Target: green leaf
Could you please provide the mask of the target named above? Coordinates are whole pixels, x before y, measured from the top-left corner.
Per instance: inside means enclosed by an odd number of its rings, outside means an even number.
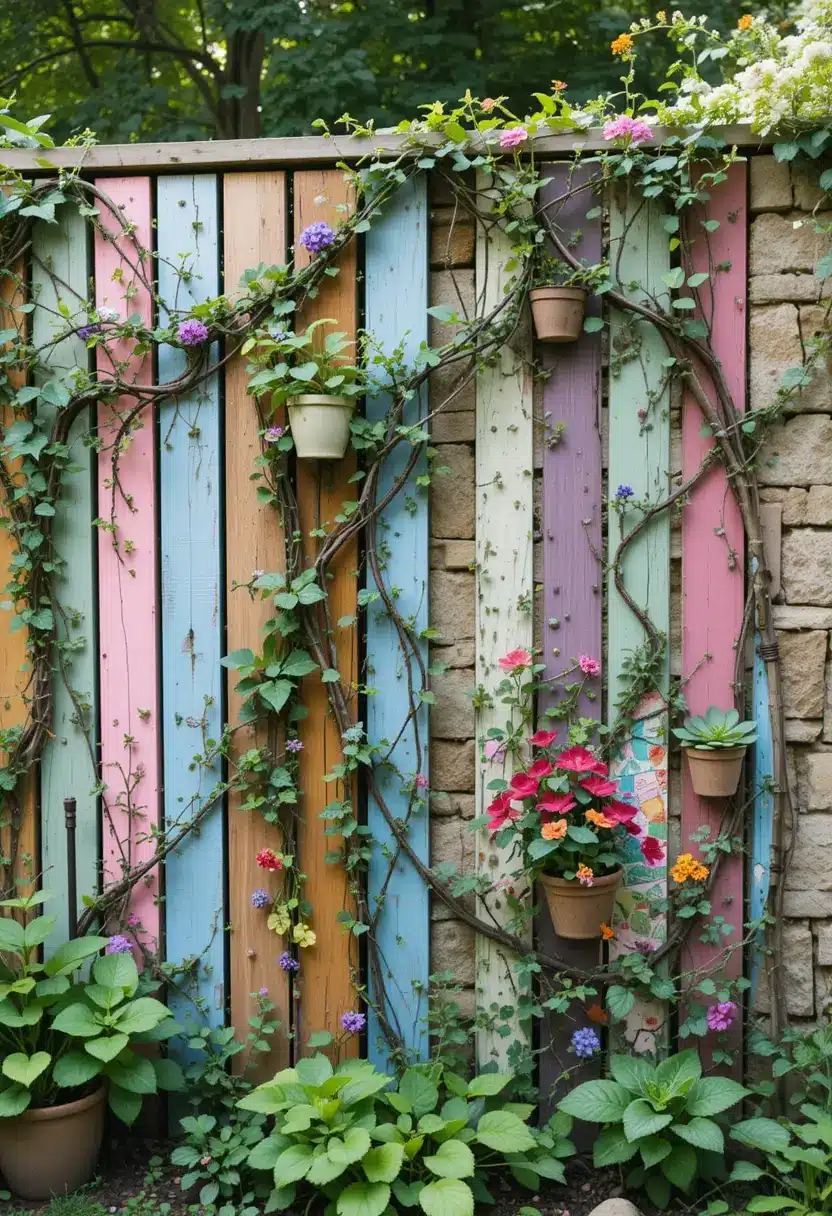
[[[473,1078],[468,1085],[467,1092],[467,1097],[484,1097],[493,1096],[501,1092],[512,1079],[511,1075],[496,1073],[483,1073]]]
[[[736,1124],[730,1131],[731,1137],[753,1148],[757,1148],[766,1153],[781,1153],[788,1147],[790,1139],[788,1130],[774,1120],[762,1117],[755,1117]]]
[[[701,1077],[701,1064],[697,1051],[689,1049],[662,1061],[656,1068],[655,1077],[656,1084],[660,1087],[667,1089],[672,1096],[685,1092],[691,1087],[692,1083]]]
[[[434,1110],[438,1102],[439,1094],[437,1087],[423,1074],[414,1069],[409,1069],[404,1074],[399,1085],[399,1093],[410,1105],[411,1111],[417,1119]]]
[[[497,1110],[483,1114],[478,1123],[475,1137],[478,1142],[505,1154],[527,1151],[536,1147],[536,1142],[529,1129],[524,1122],[515,1115],[503,1110]]]
[[[755,1181],[765,1176],[765,1171],[758,1166],[748,1161],[740,1160],[735,1162],[730,1176],[728,1181]]]
[[[131,1093],[140,1095],[157,1093],[157,1089],[155,1072],[150,1060],[127,1051],[119,1060],[112,1061],[105,1066],[105,1072],[115,1085]]]
[[[409,1184],[397,1179],[393,1184],[392,1190],[397,1201],[404,1207],[412,1207],[418,1204],[419,1196],[425,1184],[421,1181],[417,1181]]]
[[[672,1114],[668,1112],[657,1112],[647,1100],[641,1098],[633,1101],[629,1104],[623,1115],[623,1125],[626,1136],[631,1142],[656,1133],[672,1122],[673,1118]]]
[[[115,987],[122,988],[127,996],[132,996],[138,985],[138,969],[131,953],[112,953],[97,959],[93,966],[93,976],[96,982],[105,987]]]
[[[388,1142],[371,1149],[362,1159],[361,1164],[368,1181],[390,1183],[396,1179],[400,1171],[404,1156],[403,1144]]]
[[[691,1185],[696,1176],[698,1164],[696,1151],[689,1145],[683,1144],[681,1145],[674,1145],[673,1152],[661,1162],[661,1170],[665,1178],[674,1185],[686,1191]]]
[[[467,1177],[473,1176],[475,1171],[475,1159],[473,1153],[467,1144],[460,1140],[450,1139],[440,1144],[435,1155],[427,1156],[422,1159],[425,1166],[434,1174],[440,1177],[461,1179]]]
[[[747,1205],[747,1210],[751,1212],[765,1212],[784,1211],[788,1210],[806,1212],[804,1204],[794,1199],[774,1196],[759,1196],[751,1199]]]
[[[724,1153],[724,1138],[721,1128],[714,1122],[708,1118],[695,1117],[686,1124],[674,1123],[671,1129],[674,1134],[695,1148],[715,1152],[720,1154]]]
[[[24,947],[24,931],[22,926],[11,917],[3,916],[0,920],[0,952],[22,954]]]
[[[45,1070],[50,1065],[52,1057],[48,1052],[41,1051],[29,1056],[23,1053],[14,1053],[5,1057],[2,1063],[2,1073],[11,1080],[29,1088]]]
[[[613,1079],[632,1093],[639,1094],[644,1094],[646,1084],[652,1080],[654,1073],[654,1068],[645,1060],[639,1057],[633,1057],[621,1055],[614,1055],[610,1058],[609,1067]]]
[[[623,1086],[614,1081],[604,1080],[593,1080],[579,1085],[567,1095],[559,1104],[559,1110],[585,1121],[599,1123],[611,1123],[620,1121],[631,1100],[630,1094]]]
[[[774,143],[772,148],[776,162],[792,161],[800,152],[800,146],[798,142],[794,141],[779,141]]]
[[[601,317],[593,316],[589,316],[584,319],[583,326],[584,332],[591,333],[601,331],[604,327],[604,322]]]
[[[93,1039],[88,1040],[84,1045],[85,1051],[100,1061],[107,1062],[114,1060],[129,1043],[129,1037],[125,1034],[116,1033],[112,1035],[106,1035]]]
[[[85,960],[98,953],[108,944],[108,938],[92,936],[70,940],[62,944],[45,962],[45,972],[47,976],[70,973],[80,966]]]
[[[159,1022],[172,1015],[172,1011],[155,999],[150,997],[142,997],[129,1003],[117,1011],[114,1017],[115,1028],[121,1033],[132,1034],[153,1029]]]
[[[336,1208],[338,1216],[382,1216],[390,1202],[390,1186],[385,1183],[355,1182],[343,1190],[337,1199]]]
[[[115,1116],[130,1127],[140,1113],[142,1104],[142,1095],[126,1090],[117,1084],[111,1083],[108,1088],[108,1103]]]
[[[13,1117],[20,1114],[28,1108],[31,1100],[31,1093],[25,1086],[14,1084],[7,1089],[0,1091],[0,1118]]]
[[[474,1196],[469,1186],[459,1179],[442,1178],[424,1187],[419,1194],[419,1203],[426,1216],[473,1216],[474,1208]]]
[[[24,938],[25,948],[30,950],[42,944],[52,932],[57,920],[55,915],[36,917],[29,925],[24,928]]]
[[[732,1079],[718,1076],[701,1078],[691,1088],[686,1095],[685,1110],[693,1116],[709,1116],[725,1111],[748,1095],[750,1091]]]
[[[306,1176],[306,1181],[310,1186],[322,1187],[339,1177],[348,1169],[347,1163],[334,1163],[325,1152],[316,1156]]]
[[[258,685],[257,690],[263,701],[276,713],[281,712],[294,691],[294,686],[290,680],[280,679],[273,681],[268,681]]]
[[[638,1145],[645,1168],[649,1169],[658,1164],[668,1156],[674,1147],[669,1140],[658,1136],[650,1136]]]
[[[635,994],[631,989],[618,985],[611,985],[607,992],[607,1009],[614,1020],[621,1021],[625,1019],[635,1005]]]
[[[57,1086],[67,1088],[78,1087],[85,1084],[94,1077],[100,1074],[103,1066],[101,1062],[87,1055],[84,1051],[73,1050],[58,1058],[55,1063],[53,1070],[53,1077]]]
[[[298,1079],[302,1085],[316,1088],[322,1085],[333,1076],[331,1061],[319,1053],[312,1057],[305,1057],[298,1061],[295,1069]]]
[[[73,1036],[94,1038],[100,1036],[102,1028],[92,1010],[86,1005],[79,1002],[66,1007],[56,1016],[52,1024],[53,1029]]]
[[[311,1146],[306,1144],[297,1144],[283,1151],[278,1158],[274,1167],[274,1174],[276,1185],[281,1186],[297,1181],[305,1177],[311,1166],[313,1158],[313,1150]]]
[[[247,1164],[250,1168],[260,1170],[273,1170],[277,1160],[280,1154],[286,1146],[284,1138],[279,1135],[269,1136],[257,1143],[251,1151],[247,1159]]]
[[[157,1087],[166,1092],[185,1092],[187,1088],[183,1071],[178,1062],[169,1058],[159,1058],[151,1061],[156,1075]]]
[[[327,1152],[329,1157],[334,1163],[348,1165],[361,1160],[371,1148],[371,1140],[368,1131],[361,1127],[352,1127],[347,1130],[342,1139],[336,1136],[330,1138],[327,1145]]]

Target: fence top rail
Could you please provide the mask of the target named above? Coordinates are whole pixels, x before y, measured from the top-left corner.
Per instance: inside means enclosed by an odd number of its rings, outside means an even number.
[[[101,172],[194,170],[332,163],[339,161],[354,162],[379,151],[392,157],[400,153],[407,136],[391,133],[379,133],[370,139],[345,136],[312,136],[206,141],[101,145],[89,148],[27,149],[5,149],[0,152],[0,164],[21,173],[41,173],[50,165],[65,169],[80,167],[84,170]],[[609,146],[598,127],[584,132],[575,132],[536,139],[534,145],[536,155],[554,159],[569,157],[578,150],[592,152]],[[734,124],[715,129],[711,134],[725,143],[747,149],[763,148],[773,140],[753,133],[747,125]],[[656,144],[672,133],[669,128],[656,127]]]

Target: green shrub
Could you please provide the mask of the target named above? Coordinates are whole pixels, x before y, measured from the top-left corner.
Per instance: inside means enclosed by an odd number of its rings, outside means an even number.
[[[731,1129],[731,1136],[740,1143],[760,1151],[766,1163],[765,1169],[749,1161],[736,1162],[731,1175],[731,1181],[752,1182],[765,1178],[770,1181],[773,1194],[755,1196],[745,1205],[746,1212],[783,1212],[793,1216],[816,1216],[832,1212],[832,1116],[820,1107],[805,1102],[800,1109],[807,1123],[780,1122],[758,1116],[739,1123]]]

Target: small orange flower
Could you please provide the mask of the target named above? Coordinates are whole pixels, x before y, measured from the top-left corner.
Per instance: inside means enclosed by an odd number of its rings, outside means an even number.
[[[541,835],[544,840],[560,840],[565,837],[568,827],[568,823],[566,819],[561,819],[545,824],[541,828]]]
[[[557,93],[564,91],[567,87],[567,83],[563,81],[559,80],[552,80],[552,90]]]
[[[682,884],[689,878],[695,881],[704,881],[709,876],[709,868],[697,860],[691,854],[687,853],[679,856],[670,871],[673,879],[677,884]]]
[[[616,825],[615,821],[609,819],[601,812],[596,811],[592,809],[589,809],[584,813],[587,820],[599,828],[614,828]]]
[[[632,36],[627,33],[621,33],[611,44],[611,50],[613,54],[623,56],[632,51],[634,44]]]
[[[601,936],[604,941],[610,941],[614,939],[616,935],[615,932],[609,924],[602,922],[600,926]]]
[[[608,1022],[608,1015],[599,1003],[595,1003],[587,1008],[586,1014],[589,1021],[598,1024],[604,1024]]]
[[[578,880],[582,885],[593,886],[594,871],[589,867],[583,863],[578,866],[576,873],[576,876]]]
[[[745,31],[751,28],[754,19],[751,14],[744,14],[739,19],[737,24],[740,30]]]

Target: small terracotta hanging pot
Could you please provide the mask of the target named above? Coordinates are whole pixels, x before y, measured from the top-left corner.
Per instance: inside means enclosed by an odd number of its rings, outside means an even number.
[[[566,343],[576,341],[581,335],[587,294],[586,288],[574,286],[551,286],[530,289],[529,296],[536,335],[539,342]]]
[[[544,874],[540,875],[540,882],[546,897],[554,930],[559,937],[571,940],[588,940],[601,938],[601,923],[611,924],[616,892],[622,871],[618,869],[610,875],[595,878],[591,886],[582,885],[577,879],[569,880]]]
[[[298,459],[341,459],[346,452],[350,434],[350,420],[355,408],[355,398],[338,395],[305,394],[292,397],[287,404],[291,431]]]
[[[20,1115],[0,1120],[0,1169],[10,1190],[24,1199],[45,1200],[77,1190],[93,1176],[98,1162],[104,1130],[106,1087],[102,1084],[95,1092],[76,1101],[53,1107],[29,1109]]]
[[[707,750],[692,748],[685,748],[693,790],[699,797],[729,797],[736,793],[741,776],[746,746],[736,748]]]

